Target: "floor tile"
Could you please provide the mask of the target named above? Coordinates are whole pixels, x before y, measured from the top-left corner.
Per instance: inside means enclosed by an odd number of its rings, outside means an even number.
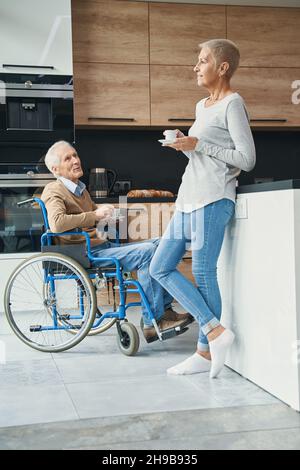
[[[79,416],[82,418],[102,416],[112,416],[145,413],[170,411],[172,410],[195,409],[218,407],[219,405],[215,399],[207,394],[195,389],[188,381],[178,378],[174,381],[172,377],[162,376],[152,377],[142,377],[139,379],[116,379],[113,381],[89,383],[70,384],[66,386],[71,396]]]
[[[233,371],[226,371],[226,369],[215,379],[210,379],[209,374],[198,374],[186,376],[189,381],[198,389],[211,395],[220,405],[225,407],[234,406],[260,405],[274,403],[279,403],[280,401],[270,394]]]
[[[19,360],[26,361],[24,360],[41,359],[39,360],[47,359],[51,359],[52,357],[51,353],[47,353],[36,350],[30,347],[21,341],[17,336],[13,334],[0,335],[0,345],[4,348],[5,354],[5,361],[7,362]]]
[[[212,442],[217,442],[219,436],[222,442],[224,434],[239,434],[254,431],[290,429],[292,434],[300,434],[300,414],[283,404],[268,405],[192,410],[123,416],[118,416],[87,419],[79,419],[70,421],[22,426],[14,426],[7,428],[0,428],[0,449],[62,449],[95,448],[93,449],[111,448],[130,449],[142,448],[144,449],[169,447],[174,448],[184,448],[195,443],[195,433],[199,436],[211,436]],[[200,441],[196,440],[197,447]]]
[[[0,427],[37,423],[51,422],[56,421],[77,419],[78,417],[71,400],[64,386],[60,385],[51,385],[43,386],[33,385],[35,386],[16,387],[12,394],[12,388],[0,389]]]
[[[299,429],[289,429],[287,430],[277,430],[255,431],[244,433],[221,434],[215,435],[188,436],[181,439],[168,439],[140,441],[125,443],[113,443],[109,445],[105,445],[101,447],[104,450],[178,450],[269,450],[300,450],[300,436]],[[80,448],[81,450],[88,449],[96,449],[96,447],[90,446]]]
[[[73,420],[77,423],[79,416],[83,421],[83,440],[78,434],[78,446],[86,447],[90,445],[96,447],[102,444],[114,443],[122,441],[122,436],[132,443],[137,434],[140,441],[147,441],[154,446],[161,440],[171,447],[175,441],[180,445],[181,431],[180,420],[184,419],[185,431],[190,446],[196,445],[193,436],[195,428],[201,433],[222,434],[261,430],[300,426],[299,414],[290,414],[288,406],[283,411],[281,402],[263,390],[230,369],[225,367],[217,379],[210,379],[208,373],[189,376],[167,376],[167,368],[183,360],[195,351],[198,334],[198,325],[194,322],[186,333],[163,342],[146,343],[140,328],[140,308],[134,308],[128,316],[130,321],[136,325],[140,336],[140,349],[135,357],[124,356],[119,350],[116,339],[117,333],[115,326],[100,335],[87,337],[75,347],[62,353],[52,354],[39,352],[25,345],[11,332],[2,314],[0,318],[3,326],[0,337],[0,349],[5,350],[6,362],[0,365],[1,380],[0,387],[0,426],[15,426],[25,424]],[[99,419],[115,419],[123,423],[123,434],[109,424],[104,433],[105,439],[98,432],[92,440],[90,427],[84,422],[95,417]],[[220,446],[244,445],[244,440],[226,441],[220,440]],[[132,419],[135,419],[136,428],[134,433],[124,432],[127,423],[133,429]],[[213,440],[209,439],[203,445],[210,446]],[[145,416],[153,416],[152,421],[146,420]],[[252,446],[258,445],[254,439]]]
[[[78,357],[73,361],[62,358],[54,358],[55,362],[62,377],[65,383],[92,382],[99,382],[110,381],[114,378],[133,379],[159,375],[166,375],[167,362],[165,358],[166,352],[161,352],[147,357],[139,356],[129,357],[119,354],[117,357],[112,354],[97,354],[90,357]],[[153,380],[157,380],[154,376]]]
[[[10,361],[3,365],[0,365],[0,373],[1,379],[0,386],[0,390],[11,388],[12,397],[19,387],[24,388],[25,386],[42,385],[58,385],[62,384],[62,379],[52,358],[47,360]]]

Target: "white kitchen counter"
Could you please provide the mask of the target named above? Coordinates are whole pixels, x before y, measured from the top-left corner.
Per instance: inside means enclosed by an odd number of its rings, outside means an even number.
[[[222,322],[236,333],[236,340],[232,347],[227,360],[228,366],[300,412],[300,384],[299,380],[300,364],[300,200],[300,190],[297,185],[290,184],[292,180],[285,183],[289,189],[278,189],[285,186],[283,182],[262,184],[262,191],[250,192],[242,192],[237,195],[236,215],[226,232],[218,267],[218,275],[223,303]]]

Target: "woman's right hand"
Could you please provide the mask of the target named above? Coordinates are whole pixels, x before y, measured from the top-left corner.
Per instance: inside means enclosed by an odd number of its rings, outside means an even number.
[[[179,129],[176,129],[176,138],[180,138],[185,137],[185,133],[184,135]],[[163,132],[164,137],[165,136],[165,132]]]

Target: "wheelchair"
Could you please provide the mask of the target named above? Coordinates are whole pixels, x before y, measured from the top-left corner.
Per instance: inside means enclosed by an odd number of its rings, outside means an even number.
[[[67,350],[78,344],[88,335],[94,335],[104,332],[115,324],[117,333],[117,343],[122,353],[130,357],[136,354],[140,344],[138,332],[135,326],[127,320],[126,313],[129,308],[144,305],[151,320],[160,341],[173,337],[184,332],[186,328],[173,328],[169,330],[160,331],[144,292],[139,282],[125,275],[117,258],[94,257],[91,251],[91,243],[88,233],[79,229],[61,233],[50,232],[46,208],[42,200],[35,197],[18,203],[18,205],[29,204],[38,205],[42,212],[45,231],[41,237],[41,252],[23,261],[12,273],[5,288],[4,301],[5,312],[9,325],[17,336],[27,345],[40,351],[53,353]],[[114,311],[103,312],[97,301],[97,292],[109,284],[112,283],[113,289],[119,291],[119,304],[117,309],[114,301]],[[85,244],[53,245],[54,237],[77,235],[85,237]],[[126,296],[131,291],[139,294],[141,301],[126,303]]]

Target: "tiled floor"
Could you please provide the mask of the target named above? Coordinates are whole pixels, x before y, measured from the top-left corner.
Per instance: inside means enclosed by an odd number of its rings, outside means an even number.
[[[98,336],[87,338],[76,347],[63,353],[53,354],[42,353],[29,348],[13,335],[1,314],[0,322],[2,333],[0,339],[6,350],[6,363],[1,365],[0,404],[0,427],[83,419],[190,410],[218,409],[226,407],[281,404],[277,399],[229,369],[225,368],[219,378],[211,380],[207,374],[199,374],[192,376],[171,377],[166,375],[166,369],[186,357],[193,352],[197,337],[197,324],[193,324],[188,332],[171,340],[147,344],[142,337],[139,354],[134,357],[126,357],[119,352],[114,328]],[[139,312],[129,313],[129,319],[139,325]]]
[[[292,410],[283,403],[264,405],[253,405],[237,407],[215,408],[157,413],[137,414],[133,415],[74,420],[41,424],[0,428],[0,449],[95,449],[108,450],[108,454],[113,450],[151,450],[162,449],[166,450],[237,449],[284,449],[300,449],[300,414]]]

